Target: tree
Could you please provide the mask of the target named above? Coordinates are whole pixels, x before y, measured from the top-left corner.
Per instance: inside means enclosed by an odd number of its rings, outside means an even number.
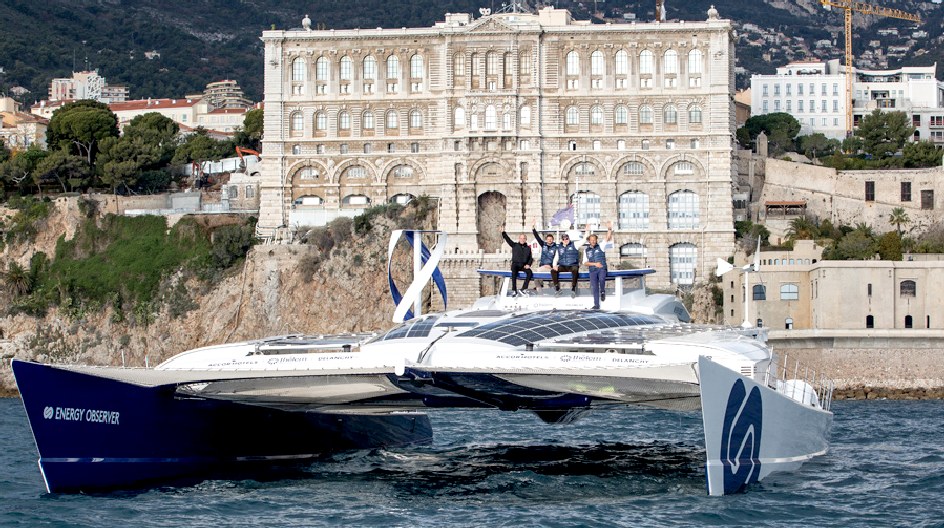
[[[903,155],[904,166],[912,168],[934,167],[942,164],[942,157],[944,157],[944,152],[940,147],[929,141],[919,141],[904,145]]]
[[[786,232],[786,238],[791,241],[803,239],[803,240],[814,239],[819,233],[819,226],[814,218],[807,216],[801,216],[790,221],[789,226]]]
[[[4,142],[0,139],[0,163],[6,162],[10,157],[11,153]]]
[[[823,133],[814,133],[814,134],[798,137],[797,142],[800,150],[806,157],[815,158],[819,156],[828,156],[832,154],[836,151],[840,144],[838,140],[827,138]]]
[[[0,163],[0,179],[2,179],[5,187],[9,189],[14,190],[21,194],[25,194],[29,188],[35,184],[33,174],[39,162],[46,157],[49,153],[34,146],[25,151],[20,152],[5,162]]]
[[[223,141],[212,138],[204,128],[198,127],[195,132],[187,136],[178,147],[173,159],[174,165],[189,163],[194,161],[199,162],[213,160],[217,160],[234,155],[235,146],[231,140]]]
[[[37,163],[33,175],[34,183],[41,188],[43,184],[56,181],[65,193],[79,188],[87,186],[90,182],[93,171],[83,158],[72,155],[64,151],[54,151]]]
[[[141,169],[146,170],[155,170],[165,167],[172,161],[177,147],[179,127],[175,121],[157,112],[151,112],[136,117],[127,124],[123,131],[122,138],[134,141],[137,140],[147,147],[152,155],[156,154],[156,158]]]
[[[905,209],[901,207],[898,207],[893,209],[889,217],[889,223],[895,226],[899,239],[902,235],[902,231],[901,226],[910,223],[910,219]]]
[[[83,100],[65,104],[54,112],[47,129],[47,144],[86,158],[87,164],[92,165],[98,150],[99,142],[108,137],[117,137],[119,134],[116,115],[108,109],[107,105],[89,100]]]
[[[7,271],[3,274],[3,278],[10,292],[17,297],[30,293],[34,285],[32,277],[27,269],[23,266],[15,262],[11,261],[8,265]]]
[[[261,109],[255,109],[247,112],[245,116],[242,129],[236,132],[235,137],[236,144],[254,150],[259,150],[263,134],[263,123],[264,111]]]
[[[890,231],[885,233],[876,240],[876,248],[881,260],[902,261],[902,240],[899,234]]]
[[[754,116],[747,120],[743,128],[751,141],[755,140],[762,130],[767,135],[771,155],[778,155],[788,150],[793,150],[794,139],[801,129],[800,123],[790,114],[781,112]],[[740,142],[746,135],[739,132],[737,136]],[[750,143],[745,144],[741,142],[743,147],[750,148]]]
[[[824,252],[824,258],[831,260],[868,260],[873,258],[876,252],[876,245],[875,240],[862,230],[854,230],[832,244],[830,248]]]
[[[864,151],[874,158],[879,159],[890,157],[902,149],[906,141],[912,137],[914,130],[910,123],[907,115],[903,112],[884,112],[877,109],[871,113],[863,117],[859,122],[855,135],[862,138]]]

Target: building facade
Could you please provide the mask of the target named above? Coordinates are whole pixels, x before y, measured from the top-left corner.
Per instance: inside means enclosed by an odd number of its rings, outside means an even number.
[[[759,271],[748,274],[748,320],[749,324],[784,330],[895,330],[944,328],[944,305],[939,301],[944,294],[944,284],[940,279],[944,271],[942,256],[906,255],[903,261],[820,261],[822,249],[809,241],[799,241],[793,251],[761,251]],[[722,275],[722,288],[724,292],[724,323],[741,324],[744,319],[745,292],[743,287],[745,274],[737,268]]]
[[[128,99],[128,87],[116,85],[109,85],[104,77],[101,77],[95,69],[94,71],[73,72],[72,78],[61,78],[51,79],[49,91],[49,101],[65,101],[85,99],[90,99],[105,103],[121,102]]]
[[[263,236],[298,227],[304,209],[332,210],[336,213],[425,194],[439,199],[439,227],[448,232],[456,251],[499,251],[501,225],[513,232],[528,232],[535,221],[546,225],[554,213],[575,201],[579,225],[613,222],[617,248],[611,257],[658,269],[653,285],[688,284],[707,276],[709,263],[732,252],[732,142],[734,122],[731,24],[711,8],[705,22],[599,25],[572,20],[568,11],[547,7],[536,13],[501,13],[474,19],[467,14],[449,14],[432,28],[265,31],[265,127],[259,227]]]
[[[826,62],[797,62],[778,68],[774,75],[754,75],[751,79],[751,102],[753,115],[783,112],[793,115],[801,124],[800,134],[822,133],[828,137],[838,139],[845,138],[848,132],[845,119],[847,106],[851,99],[853,106],[853,127],[864,116],[876,110],[906,112],[916,129],[913,140],[929,140],[944,144],[944,84],[935,78],[936,64],[928,67],[905,67],[895,70],[858,70],[854,71],[853,94],[847,94],[845,82],[845,68],[836,59]]]

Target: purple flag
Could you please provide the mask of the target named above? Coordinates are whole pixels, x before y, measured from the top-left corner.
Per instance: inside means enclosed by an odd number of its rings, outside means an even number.
[[[551,226],[556,226],[560,225],[562,221],[566,219],[570,221],[572,226],[574,221],[574,209],[573,204],[568,204],[566,207],[559,210],[552,216],[550,223]]]

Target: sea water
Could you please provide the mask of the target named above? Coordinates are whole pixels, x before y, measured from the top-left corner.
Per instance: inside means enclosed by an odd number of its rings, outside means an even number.
[[[531,414],[480,410],[435,410],[430,413],[436,437],[431,447],[337,453],[261,480],[206,481],[196,485],[94,495],[45,494],[27,421],[19,399],[0,399],[0,437],[4,443],[0,472],[0,526],[178,526],[219,528],[225,526],[368,526],[391,527],[490,526],[526,527],[613,526],[944,526],[944,401],[892,401],[836,402],[830,452],[792,473],[776,474],[740,494],[723,497],[706,497],[700,414],[620,408],[598,411],[571,425],[546,425]]]

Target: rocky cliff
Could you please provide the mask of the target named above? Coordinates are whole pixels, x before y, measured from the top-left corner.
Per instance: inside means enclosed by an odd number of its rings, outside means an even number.
[[[355,332],[389,327],[392,309],[386,275],[386,252],[390,229],[405,222],[420,228],[433,222],[429,208],[419,213],[409,206],[398,216],[376,215],[355,232],[349,220],[331,229],[314,230],[306,244],[253,246],[242,262],[232,267],[216,283],[208,284],[195,277],[183,282],[191,301],[189,311],[176,317],[168,299],[161,299],[149,324],[141,325],[115,315],[113,306],[75,318],[61,307],[52,307],[44,317],[3,313],[0,319],[0,389],[11,394],[15,388],[8,360],[13,357],[47,362],[137,366],[154,365],[181,351],[201,346],[280,334]],[[74,198],[56,200],[55,210],[38,228],[38,235],[33,243],[6,246],[0,256],[0,269],[6,270],[10,261],[25,265],[36,250],[53,256],[58,236],[73,237],[81,216]],[[401,251],[396,268],[405,285],[409,280],[409,251]],[[3,306],[10,306],[11,294],[6,288],[0,295]],[[11,211],[0,211],[0,216],[10,217]]]

